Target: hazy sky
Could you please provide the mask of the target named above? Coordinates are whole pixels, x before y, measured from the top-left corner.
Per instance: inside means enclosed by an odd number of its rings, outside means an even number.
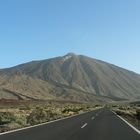
[[[117,65],[134,71],[140,73],[140,0],[0,0],[0,68],[8,67],[16,65],[25,62],[35,60],[46,59],[52,57],[63,55],[69,52],[74,52],[78,54],[86,55],[109,62]]]

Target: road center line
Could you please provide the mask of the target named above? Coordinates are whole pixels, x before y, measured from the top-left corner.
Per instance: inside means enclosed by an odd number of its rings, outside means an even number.
[[[94,117],[90,118],[93,120],[96,118]]]
[[[87,126],[87,123],[86,123],[81,127],[82,129]]]

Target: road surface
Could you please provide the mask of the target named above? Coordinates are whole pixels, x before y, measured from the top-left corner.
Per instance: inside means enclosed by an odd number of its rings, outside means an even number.
[[[3,135],[0,136],[0,140],[140,140],[140,134],[139,134],[122,120],[116,115],[114,113],[107,109],[100,109],[98,110],[97,110],[80,115],[70,118],[51,123],[44,125],[16,132]]]

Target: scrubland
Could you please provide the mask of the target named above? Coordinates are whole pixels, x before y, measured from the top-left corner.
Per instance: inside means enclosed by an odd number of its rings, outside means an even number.
[[[45,102],[20,102],[22,103],[17,102],[13,103],[14,102],[5,103],[1,103],[0,106],[0,131],[1,133],[7,131],[20,128],[26,127],[42,123],[47,122],[74,115],[86,112],[86,111],[90,111],[98,108],[102,106],[98,105],[96,105],[79,103],[63,102],[51,101],[47,101]]]

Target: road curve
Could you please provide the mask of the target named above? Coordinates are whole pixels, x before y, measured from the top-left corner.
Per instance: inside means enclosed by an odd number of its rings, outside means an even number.
[[[107,109],[100,109],[98,110],[97,110],[80,115],[66,119],[58,121],[44,125],[32,128],[3,135],[0,136],[0,140],[140,140],[140,134],[139,134],[123,121],[116,115],[114,113]]]

